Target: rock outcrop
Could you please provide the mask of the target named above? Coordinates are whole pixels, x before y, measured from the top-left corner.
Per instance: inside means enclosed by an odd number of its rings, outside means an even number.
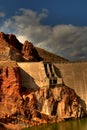
[[[72,119],[72,118],[76,119],[85,116],[85,111],[84,111],[81,103],[80,102],[79,98],[73,90],[65,86],[55,86],[55,88],[43,88],[34,92],[33,90],[28,91],[28,93],[22,93],[22,102],[20,106],[20,110],[19,110],[24,119],[28,119],[23,121],[25,122],[26,125],[26,122],[29,126],[34,125],[42,124],[46,123],[50,123],[62,121],[68,119]]]
[[[33,44],[27,41],[24,42],[24,44],[20,43],[16,37],[15,35],[11,34],[4,34],[2,31],[0,34],[0,60],[5,60],[3,61],[8,60],[23,61],[21,62],[26,61],[39,61],[41,60],[40,56],[39,56],[37,51],[33,45]]]
[[[82,108],[82,106],[79,101],[79,99],[75,92],[73,92],[75,91],[65,86],[59,87],[55,86],[55,88],[49,88],[49,89],[47,88],[40,90],[35,93],[37,101],[38,101],[38,110],[45,114],[52,116],[56,116],[56,117],[65,119],[70,118],[78,118],[84,116],[84,112]]]
[[[9,60],[22,61],[38,61],[43,60],[43,58],[41,59],[38,53],[32,43],[25,41],[24,45],[19,42],[13,34],[8,34],[0,33],[0,115],[0,122],[5,123],[9,123],[18,125],[20,124],[24,125],[21,127],[26,127],[26,125],[30,126],[48,123],[58,122],[64,120],[72,118],[79,118],[85,116],[85,111],[82,104],[81,100],[76,94],[74,90],[62,84],[54,85],[58,83],[57,82],[52,86],[39,88],[36,90],[32,86],[30,90],[29,87],[22,86],[21,76],[19,67],[16,62],[13,62]],[[27,78],[32,75],[27,74]],[[0,128],[5,128],[2,124]],[[50,67],[50,71],[51,71],[51,67],[49,66]],[[5,60],[3,61],[1,61],[1,60]]]
[[[27,41],[23,42],[25,43],[23,44],[18,40],[14,34],[6,34],[2,32],[0,32],[0,60],[13,60],[21,62],[26,61],[39,61],[43,60],[41,61],[54,62],[69,62],[68,60],[63,58],[63,57],[58,56],[47,51],[40,48],[34,47],[34,46],[31,42]]]
[[[53,87],[50,88],[44,87],[36,91],[29,89],[25,89],[27,90],[23,91],[23,87],[21,85],[21,79],[18,64],[17,66],[16,62],[6,62],[2,61],[0,65],[0,122],[7,123],[19,124],[20,121],[23,125],[24,128],[27,124],[29,126],[42,124],[46,123],[50,123],[57,122],[67,119],[74,118],[76,119],[77,118],[83,117],[85,114],[85,112],[79,98],[73,90],[63,85],[64,86],[56,86],[52,88]]]
[[[0,60],[4,61],[8,60],[23,61],[24,61],[24,60],[21,54],[22,45],[17,39],[15,35],[11,34],[4,34],[2,31],[0,34]]]
[[[7,130],[7,128],[2,124],[0,124],[0,130]]]
[[[0,32],[0,45],[3,46],[1,45],[6,46],[12,46],[18,50],[21,51],[22,47],[22,43],[20,43],[14,34],[6,34],[2,32]]]
[[[0,67],[0,117],[2,118],[6,116],[7,115],[12,115],[16,110],[18,104],[17,104],[19,100],[21,97],[20,95],[21,81],[19,73],[19,68],[15,62],[1,62]]]
[[[31,42],[25,41],[23,45],[22,50],[21,52],[25,60],[26,59],[28,61],[40,61],[41,59],[37,52],[35,48]]]

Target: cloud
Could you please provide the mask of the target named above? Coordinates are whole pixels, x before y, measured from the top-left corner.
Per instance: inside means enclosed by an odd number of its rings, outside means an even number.
[[[5,17],[5,13],[4,12],[0,12],[0,17],[3,17],[1,18]]]
[[[87,59],[87,27],[78,27],[71,25],[56,25],[52,27],[49,25],[42,25],[41,23],[48,15],[48,10],[46,9],[41,9],[43,10],[39,13],[32,10],[25,9],[21,8],[16,14],[16,15],[6,20],[1,27],[0,30],[5,32],[8,33],[15,33],[20,41],[23,42],[27,39],[27,40],[31,41],[35,45],[42,48],[46,49],[52,52],[62,56],[71,60],[74,60]]]

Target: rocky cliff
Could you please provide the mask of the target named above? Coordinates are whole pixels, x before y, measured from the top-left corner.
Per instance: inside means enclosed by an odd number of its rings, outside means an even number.
[[[0,62],[0,116],[1,118],[6,116],[6,114],[8,115],[12,115],[12,113],[14,113],[16,109],[17,105],[18,100],[19,102],[20,97],[21,97],[19,92],[21,87],[21,81],[19,73],[19,68],[15,62]]]
[[[34,47],[34,46],[31,42],[27,41],[23,42],[25,43],[20,43],[19,41],[14,34],[6,34],[2,32],[0,32],[0,60],[8,60],[23,61],[21,62],[28,61],[39,61],[43,60],[41,61],[56,62],[68,62],[68,60],[64,59],[64,58],[51,53],[47,51],[40,48]]]
[[[41,59],[38,53],[35,48],[31,42],[25,41],[22,48],[21,52],[23,56],[26,61],[40,61]]]
[[[56,86],[52,88],[43,88],[36,91],[29,89],[23,90],[23,88],[21,85],[21,81],[19,69],[18,64],[17,66],[16,62],[1,62],[0,67],[0,122],[7,123],[16,124],[20,124],[24,125],[21,127],[25,127],[27,125],[29,126],[42,124],[46,123],[50,123],[57,122],[67,119],[74,118],[76,118],[74,119],[82,117],[85,115],[85,111],[84,111],[81,103],[80,100],[74,91],[74,90],[71,89],[63,85],[64,86]]]
[[[39,88],[38,90],[34,90],[32,86],[30,90],[29,87],[25,88],[25,86],[22,86],[21,81],[20,69],[16,62],[12,62],[11,60],[20,61],[36,61],[45,60],[44,58],[39,56],[40,54],[33,45],[33,44],[26,40],[24,44],[22,44],[16,39],[15,35],[9,34],[0,33],[0,122],[5,123],[10,123],[16,125],[22,124],[22,127],[37,125],[47,123],[59,122],[60,121],[72,118],[79,118],[85,116],[85,111],[81,103],[81,99],[77,96],[74,90],[62,84],[61,86],[57,85],[54,86],[49,88],[47,85],[47,87]],[[4,125],[0,125],[0,129],[2,127],[5,129]],[[31,75],[27,74],[27,78]],[[52,57],[53,59],[53,54]]]
[[[0,34],[0,60],[8,60],[23,61],[21,62],[26,61],[39,61],[41,60],[40,56],[39,56],[37,51],[33,45],[33,44],[28,41],[25,41],[24,44],[20,43],[16,37],[15,35],[11,34],[4,34],[2,31]]]

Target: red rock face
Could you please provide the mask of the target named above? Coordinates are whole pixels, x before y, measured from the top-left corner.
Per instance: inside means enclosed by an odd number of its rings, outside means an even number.
[[[10,49],[15,51],[14,54],[10,54],[10,57],[14,57],[10,60],[23,61],[24,61],[25,58],[25,61],[40,61],[41,60],[40,56],[39,56],[37,51],[33,45],[33,44],[27,41],[24,42],[24,44],[20,43],[16,37],[15,35],[11,34],[4,34],[2,31],[0,34],[0,55],[1,59],[7,59],[8,56],[6,55],[7,56],[4,55],[3,57],[3,50],[7,52],[6,46],[7,47],[11,48]],[[15,57],[14,55],[15,53]]]
[[[0,122],[8,122],[12,123],[13,120],[17,122],[20,121],[29,125],[35,125],[47,123],[58,122],[65,119],[74,118],[79,118],[84,116],[85,115],[85,111],[82,109],[83,107],[78,97],[74,91],[74,90],[71,89],[65,86],[60,86],[62,87],[56,86],[53,88],[43,88],[36,91],[32,90],[27,90],[24,92],[20,90],[22,90],[20,76],[19,69],[17,65],[10,62],[10,64],[4,63],[7,65],[4,65],[0,66]]]
[[[28,120],[28,123],[34,125],[36,125],[33,123],[40,124],[55,122],[58,122],[65,119],[76,118],[78,118],[83,117],[85,112],[84,111],[82,108],[82,103],[81,105],[78,97],[74,91],[74,90],[71,89],[65,86],[59,87],[55,86],[55,88],[43,88],[35,92],[29,92],[29,94],[23,94],[23,100],[22,104],[20,108],[20,113],[24,115]]]
[[[21,98],[20,94],[21,82],[20,78],[19,69],[17,65],[15,64],[17,63],[10,63],[12,64],[4,63],[7,65],[0,67],[0,109],[1,107],[0,111],[1,115],[5,116],[7,113],[8,115],[14,113],[18,104],[17,104],[20,98]]]
[[[2,43],[3,45],[3,43],[7,43],[9,45],[13,46],[15,48],[20,51],[21,51],[22,47],[22,45],[18,40],[15,35],[11,34],[4,34],[2,31],[0,34],[0,40]],[[6,44],[5,44],[5,45],[6,45]]]
[[[25,41],[23,45],[21,53],[22,53],[24,58],[29,61],[40,61],[40,58],[35,48],[31,42]]]
[[[82,109],[82,105],[81,105],[78,97],[74,91],[74,90],[71,89],[65,86],[60,87],[56,87],[55,85],[55,88],[49,89],[48,88],[42,89],[36,92],[36,96],[38,103],[38,110],[44,113],[44,114],[51,115],[58,116],[58,118],[65,118],[63,119],[70,118],[78,118],[84,115],[83,113],[84,113]]]
[[[52,90],[54,97],[54,99],[58,102],[55,102],[59,104],[56,104],[56,112],[59,118],[61,118],[61,117],[65,119],[70,118],[79,118],[79,117],[84,115],[81,115],[82,111],[82,107],[79,101],[79,99],[75,92],[73,92],[75,91],[65,86],[61,87],[56,88],[58,87],[56,87],[53,89]]]
[[[85,110],[84,112],[83,107],[80,100],[74,91],[74,90],[71,89],[65,86],[56,86],[53,88],[47,88],[49,87],[42,88],[36,91],[32,90],[26,90],[26,88],[24,93],[21,84],[21,79],[20,75],[19,68],[16,63],[17,62],[0,62],[0,122],[8,122],[12,123],[13,120],[17,122],[20,120],[21,121],[29,125],[34,125],[46,123],[57,122],[62,118],[62,119],[71,118],[79,118],[84,116],[85,114]],[[10,51],[11,57],[15,60],[16,58],[14,54],[16,54],[17,51],[17,56],[20,51],[20,55],[26,60],[24,61],[40,61],[40,58],[35,48],[31,42],[25,41],[24,45],[21,45],[14,35],[10,35],[2,33],[0,33],[0,49],[1,53],[0,54],[2,54],[2,50],[1,49],[2,47],[4,51],[4,47],[7,46],[7,50],[9,50],[8,47],[12,48]],[[5,53],[4,52],[5,55],[4,56],[7,54]]]

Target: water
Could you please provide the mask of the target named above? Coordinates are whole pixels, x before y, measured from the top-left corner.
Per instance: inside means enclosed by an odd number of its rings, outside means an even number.
[[[57,123],[52,124],[42,125],[29,128],[23,129],[26,130],[87,130],[87,118],[82,118],[84,119],[73,120],[59,123],[55,124]]]

